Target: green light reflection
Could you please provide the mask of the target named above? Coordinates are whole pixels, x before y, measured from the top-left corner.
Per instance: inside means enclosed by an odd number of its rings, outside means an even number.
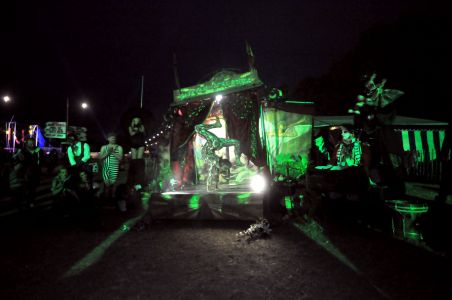
[[[303,233],[308,237],[335,257],[344,264],[357,273],[362,273],[358,269],[339,249],[334,246],[323,232],[323,230],[319,224],[314,221],[309,222],[311,223],[305,224],[293,223],[296,229],[297,229]]]
[[[285,206],[287,210],[291,210],[293,209],[293,205],[292,198],[291,196],[284,196],[284,200]]]
[[[147,192],[143,192],[141,195],[141,199],[143,206],[143,211],[139,215],[128,220],[122,224],[107,238],[84,257],[72,266],[63,276],[63,278],[71,277],[77,275],[94,264],[99,261],[110,246],[133,227],[136,223],[143,219],[143,218],[148,212],[150,196],[151,194]]]
[[[247,204],[250,197],[251,197],[251,193],[244,193],[237,196],[237,203],[240,204]]]
[[[188,206],[189,208],[195,210],[199,209],[200,205],[200,196],[198,195],[194,195],[189,199]]]

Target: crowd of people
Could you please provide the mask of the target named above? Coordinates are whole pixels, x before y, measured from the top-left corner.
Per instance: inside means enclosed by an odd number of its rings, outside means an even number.
[[[54,175],[51,186],[54,210],[59,216],[76,215],[95,220],[97,214],[99,198],[115,203],[120,211],[126,211],[124,199],[133,194],[137,195],[146,185],[144,154],[146,133],[141,119],[136,117],[131,119],[128,129],[128,144],[120,146],[115,132],[106,136],[106,144],[101,147],[96,162],[92,160],[90,145],[75,134],[68,138],[69,144],[65,153],[59,153],[54,149],[45,154],[36,144],[35,138],[24,138],[23,145],[15,153],[11,153],[2,148],[0,152],[0,172],[1,196],[10,195],[20,210],[34,208],[37,188],[40,186],[43,170],[47,170],[48,176]],[[311,169],[317,170],[321,174],[319,182],[323,188],[328,187],[328,180],[334,177],[335,186],[355,188],[380,187],[386,184],[387,176],[381,169],[381,158],[375,159],[375,154],[367,139],[361,139],[362,132],[349,125],[336,126],[340,134],[334,137],[333,130],[321,131],[314,138],[310,161]],[[438,200],[444,202],[449,193],[450,169],[450,124],[442,150],[443,173]],[[124,155],[124,149],[130,149],[129,169],[126,177],[120,175],[120,170]],[[100,186],[93,182],[96,172]],[[99,170],[94,170],[94,166],[100,166]],[[352,172],[344,170],[358,170]]]
[[[74,217],[88,222],[96,221],[100,199],[116,205],[120,211],[125,211],[126,207],[124,202],[125,194],[139,194],[139,191],[145,188],[145,167],[144,162],[145,134],[144,127],[140,118],[133,118],[129,127],[128,144],[123,146],[130,148],[130,156],[128,172],[126,176],[119,176],[124,155],[124,148],[117,143],[117,133],[109,133],[106,138],[106,144],[101,147],[96,159],[92,158],[91,148],[88,142],[81,140],[80,135],[75,133],[68,136],[68,147],[62,151],[52,149],[46,153],[36,145],[36,139],[29,137],[24,139],[22,145],[17,145],[17,150],[12,153],[2,147],[0,154],[0,167],[1,197],[10,196],[19,210],[27,210],[35,207],[36,192],[41,183],[43,176],[52,177],[50,191],[53,199],[52,204],[53,211],[60,217]]]

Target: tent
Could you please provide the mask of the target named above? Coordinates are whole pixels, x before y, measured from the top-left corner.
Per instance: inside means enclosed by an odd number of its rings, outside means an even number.
[[[236,157],[232,147],[227,147],[215,153],[219,156],[230,161],[233,165],[240,159],[249,160],[256,170],[268,167],[272,174],[281,173],[295,177],[303,174],[307,168],[309,152],[311,144],[312,116],[311,103],[292,101],[287,99],[280,101],[267,97],[267,92],[255,69],[242,73],[238,73],[227,70],[223,70],[217,73],[209,80],[197,85],[174,90],[174,99],[169,112],[172,123],[169,147],[170,159],[172,178],[181,183],[189,182],[196,184],[205,180],[207,166],[201,155],[201,149],[205,141],[194,132],[194,127],[198,124],[213,124],[218,116],[221,120],[221,128],[210,129],[214,134],[221,138],[234,139],[240,141],[240,151],[244,157]],[[237,184],[243,177],[249,170],[236,176]]]
[[[404,168],[408,178],[417,180],[438,181],[441,175],[441,163],[439,159],[439,153],[444,140],[447,123],[433,120],[403,116],[396,116],[391,124],[386,126],[384,130],[385,141],[386,147],[392,156],[394,165]],[[314,130],[348,124],[353,124],[353,116],[349,115],[345,116],[314,116]]]

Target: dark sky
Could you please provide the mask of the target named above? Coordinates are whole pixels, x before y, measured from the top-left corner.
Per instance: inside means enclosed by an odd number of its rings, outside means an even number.
[[[255,54],[257,68],[262,80],[270,86],[288,85],[290,90],[302,78],[323,75],[335,60],[339,59],[354,46],[362,32],[375,24],[395,22],[401,14],[425,9],[414,1],[375,0],[363,1],[356,0],[268,1],[149,1],[116,0],[112,1],[90,1],[85,4],[81,1],[31,1],[27,3],[19,1],[1,13],[9,17],[2,28],[7,28],[1,47],[0,90],[3,94],[8,93],[15,101],[2,109],[2,118],[14,114],[19,121],[32,120],[43,122],[50,120],[65,121],[66,97],[71,98],[71,118],[80,125],[95,126],[105,132],[117,129],[119,117],[130,105],[140,105],[140,76],[144,75],[144,107],[153,111],[157,118],[166,110],[172,99],[172,91],[175,87],[172,65],[172,54],[176,52],[181,84],[187,86],[209,79],[213,72],[222,68],[247,69],[245,40],[249,41]],[[87,98],[92,107],[92,112],[81,114],[76,103]]]

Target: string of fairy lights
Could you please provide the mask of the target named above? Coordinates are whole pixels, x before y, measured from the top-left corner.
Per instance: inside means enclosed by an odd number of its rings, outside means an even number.
[[[166,134],[170,131],[173,125],[170,122],[166,121],[152,134],[152,136],[145,141],[145,146],[147,147],[158,146],[158,145],[162,138],[164,138]]]

